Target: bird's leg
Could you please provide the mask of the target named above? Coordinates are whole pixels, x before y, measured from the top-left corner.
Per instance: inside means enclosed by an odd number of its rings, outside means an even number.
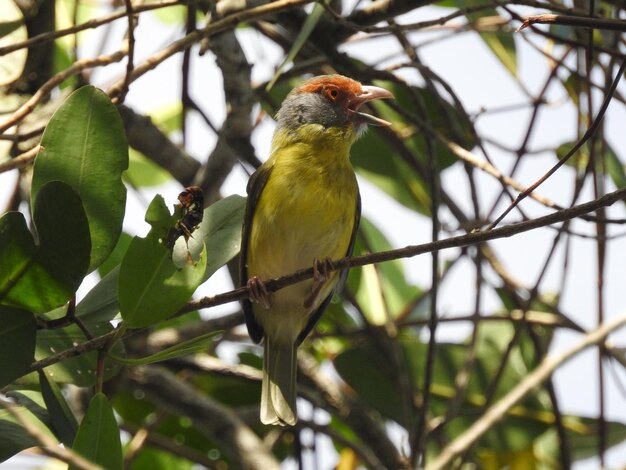
[[[329,278],[331,273],[334,269],[334,265],[331,258],[327,257],[322,260],[315,258],[313,265],[313,277],[314,283],[311,294],[305,301],[303,305],[306,309],[311,308],[317,299],[323,286]]]
[[[250,295],[250,300],[258,303],[267,310],[271,307],[271,294],[267,289],[263,281],[257,276],[252,276],[247,282],[247,287],[249,291]]]

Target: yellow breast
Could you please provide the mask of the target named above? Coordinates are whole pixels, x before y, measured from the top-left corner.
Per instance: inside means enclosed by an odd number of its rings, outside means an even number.
[[[288,274],[300,269],[311,267],[315,259],[337,259],[346,256],[354,226],[358,189],[354,172],[348,160],[347,149],[298,142],[284,148],[277,149],[266,164],[272,166],[271,174],[257,202],[250,230],[248,250],[248,276],[258,276],[264,280]],[[269,311],[255,305],[255,313],[267,334],[274,337],[301,331],[310,315],[336,286],[338,278],[336,272],[325,286],[312,307],[305,309],[303,303],[312,290],[312,281],[305,281],[281,290],[273,295],[272,306]],[[275,315],[283,317],[280,322],[266,320]],[[282,331],[267,331],[278,328]]]

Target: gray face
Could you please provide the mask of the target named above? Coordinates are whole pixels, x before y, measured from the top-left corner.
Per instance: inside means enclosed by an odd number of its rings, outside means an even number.
[[[300,93],[288,95],[276,116],[279,128],[285,128],[291,131],[295,130],[301,126],[308,124],[320,124],[326,128],[333,127],[344,127],[349,120],[348,114],[339,106],[333,104],[320,94],[316,93]]]

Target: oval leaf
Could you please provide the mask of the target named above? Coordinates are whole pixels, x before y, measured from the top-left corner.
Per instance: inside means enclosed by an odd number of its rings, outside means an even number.
[[[118,426],[111,407],[106,396],[98,392],[91,400],[85,416],[79,428],[72,449],[84,457],[108,470],[123,469],[122,450]],[[68,470],[74,470],[78,468],[70,465]]]
[[[69,184],[81,197],[89,223],[92,244],[89,271],[100,265],[108,256],[115,246],[121,232],[125,208],[126,190],[121,178],[123,172],[128,166],[128,147],[122,122],[117,110],[105,93],[89,85],[73,92],[52,117],[46,128],[41,143],[42,147],[35,161],[31,197],[34,202],[44,183],[57,180]]]
[[[34,359],[36,332],[36,322],[34,316],[31,312],[11,307],[2,306],[0,309],[0,389],[24,374],[29,368]]]
[[[205,242],[207,254],[207,265],[203,281],[211,277],[214,273],[237,255],[240,251],[242,226],[245,208],[246,198],[238,195],[231,195],[213,204],[204,211],[203,221],[198,229],[202,234]]]
[[[187,355],[195,354],[205,351],[213,338],[222,332],[219,331],[204,334],[199,336],[182,342],[151,355],[140,358],[129,358],[117,356],[110,354],[108,355],[115,361],[127,365],[143,365],[168,360]]]
[[[80,199],[70,186],[58,181],[46,184],[40,191],[40,196],[35,201],[33,219],[39,235],[40,245],[36,246],[28,229],[23,215],[15,212],[5,214],[0,221],[0,303],[20,307],[39,313],[46,312],[67,302],[74,294],[85,276],[89,262],[90,243],[88,224]]]
[[[134,328],[142,327],[157,323],[174,313],[188,301],[198,286],[202,281],[206,265],[206,249],[203,248],[197,263],[189,263],[179,269],[172,260],[172,252],[162,244],[157,234],[152,231],[146,238],[135,237],[129,247],[120,267],[118,290],[120,310],[122,317],[129,327]]]
[[[38,371],[40,388],[47,409],[51,418],[53,428],[58,439],[65,445],[70,447],[74,440],[77,432],[78,424],[74,415],[70,409],[58,385],[53,381],[47,378],[45,371]]]
[[[178,249],[178,260],[171,249],[164,245],[164,241],[168,236],[170,230],[176,223],[180,214],[180,206],[176,206],[175,214],[170,213],[162,197],[158,194],[151,202],[146,212],[145,219],[152,227],[146,238],[135,237],[128,248],[120,266],[118,289],[120,312],[127,325],[133,328],[146,326],[159,322],[175,312],[188,300],[202,281],[206,266],[206,248],[203,241],[198,242],[193,235],[187,241],[190,248],[194,244],[198,256],[194,259],[190,250],[183,255]],[[177,241],[178,248],[186,244],[182,235]]]

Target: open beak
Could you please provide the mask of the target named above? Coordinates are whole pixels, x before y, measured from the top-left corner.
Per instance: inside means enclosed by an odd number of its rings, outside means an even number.
[[[349,108],[352,111],[359,121],[372,125],[379,126],[390,126],[392,123],[372,115],[360,112],[358,110],[363,104],[376,99],[393,99],[394,97],[390,91],[379,87],[371,86],[362,86],[362,93],[350,101]]]

